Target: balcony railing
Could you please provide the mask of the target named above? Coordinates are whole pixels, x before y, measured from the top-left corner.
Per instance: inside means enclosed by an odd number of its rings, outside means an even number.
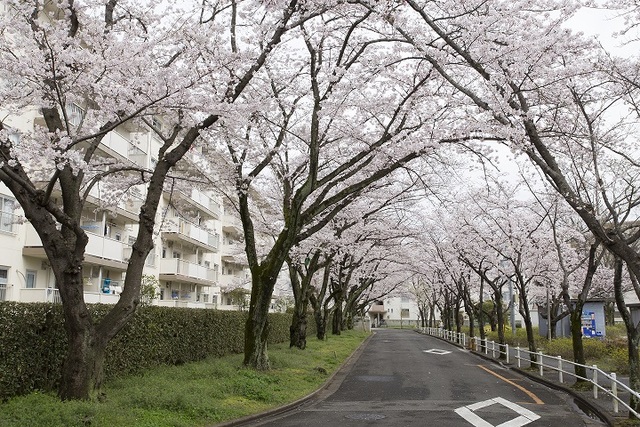
[[[41,302],[60,303],[62,302],[59,290],[54,288],[30,288],[26,289],[20,289],[20,302]]]
[[[218,272],[205,266],[189,262],[185,260],[174,258],[161,259],[160,266],[160,274],[168,274],[179,275],[202,280],[212,281],[217,281],[218,277]]]
[[[86,247],[85,254],[101,258],[121,262],[125,262],[124,255],[125,249],[130,246],[124,243],[124,242],[95,234],[94,233],[99,231],[99,227],[95,230],[95,224],[87,224],[85,230],[88,237],[88,242]],[[42,247],[42,243],[34,228],[28,226],[25,246],[36,247]]]
[[[184,194],[187,199],[203,207],[207,210],[214,214],[214,216],[219,217],[221,212],[220,205],[205,194],[197,189],[193,189],[190,195]]]
[[[210,233],[204,229],[181,218],[173,218],[166,221],[162,228],[162,232],[168,232],[175,233],[196,241],[206,246],[218,249],[219,247],[219,235]]]
[[[128,158],[128,153],[130,142],[124,137],[115,131],[110,131],[102,140],[102,144],[115,152],[124,158]]]

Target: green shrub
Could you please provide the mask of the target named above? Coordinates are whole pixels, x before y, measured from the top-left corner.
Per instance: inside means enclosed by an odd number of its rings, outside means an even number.
[[[212,356],[241,353],[244,347],[244,328],[247,317],[246,312],[143,306],[138,309],[134,317],[107,346],[104,373],[106,379],[138,373],[145,369],[161,365],[178,365]],[[1,302],[0,307],[0,393],[0,400],[37,390],[48,391],[57,389],[67,345],[61,305],[52,304]],[[289,338],[290,314],[269,314],[269,343],[286,342]],[[108,305],[91,305],[90,310],[96,320],[102,318],[113,307]],[[315,324],[309,321],[309,335],[315,334]]]

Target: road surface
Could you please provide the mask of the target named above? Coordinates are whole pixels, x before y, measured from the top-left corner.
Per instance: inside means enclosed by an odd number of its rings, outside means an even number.
[[[341,370],[328,387],[308,402],[283,414],[256,419],[241,425],[282,427],[293,426],[317,427],[384,426],[490,427],[547,426],[603,426],[601,422],[588,417],[577,408],[571,397],[528,379],[447,342],[408,330],[379,329],[355,358]]]

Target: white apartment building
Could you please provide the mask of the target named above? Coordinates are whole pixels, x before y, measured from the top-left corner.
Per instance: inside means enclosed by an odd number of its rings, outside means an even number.
[[[233,215],[233,210],[224,211],[221,202],[211,193],[194,188],[189,192],[174,191],[164,195],[159,211],[155,247],[148,256],[144,273],[157,279],[157,297],[151,303],[163,306],[203,308],[236,309],[225,296],[225,289],[233,284],[250,282],[242,244],[242,229],[239,217]],[[137,221],[144,189],[140,189],[138,196],[127,200],[121,199],[116,206],[103,207],[100,186],[95,186],[84,207],[82,225],[89,238],[83,269],[85,288],[85,300],[90,303],[115,303],[119,298],[131,248],[137,233]],[[60,302],[59,293],[42,244],[35,230],[24,218],[15,199],[4,185],[0,183],[0,300],[28,302]],[[145,167],[152,167],[160,144],[150,129],[132,129],[122,126],[106,135],[100,147],[101,155]],[[9,117],[3,121],[10,129],[28,131],[41,121],[35,111],[18,117]],[[83,113],[81,106],[72,105],[67,108],[71,116],[80,121]],[[195,165],[193,157],[199,155],[195,151],[187,161]]]
[[[397,296],[375,301],[371,304],[367,313],[373,327],[388,326],[419,326],[420,316],[418,306],[414,300],[407,296]]]

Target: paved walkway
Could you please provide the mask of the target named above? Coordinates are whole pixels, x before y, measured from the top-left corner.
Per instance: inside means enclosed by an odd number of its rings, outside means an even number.
[[[477,427],[562,426],[603,426],[601,422],[590,418],[578,409],[570,395],[552,389],[473,353],[440,339],[406,330],[385,329],[376,331],[360,351],[319,394],[284,413],[266,414],[235,425],[284,427],[293,426],[317,427],[378,425],[387,427],[424,426],[452,427],[471,426]]]

